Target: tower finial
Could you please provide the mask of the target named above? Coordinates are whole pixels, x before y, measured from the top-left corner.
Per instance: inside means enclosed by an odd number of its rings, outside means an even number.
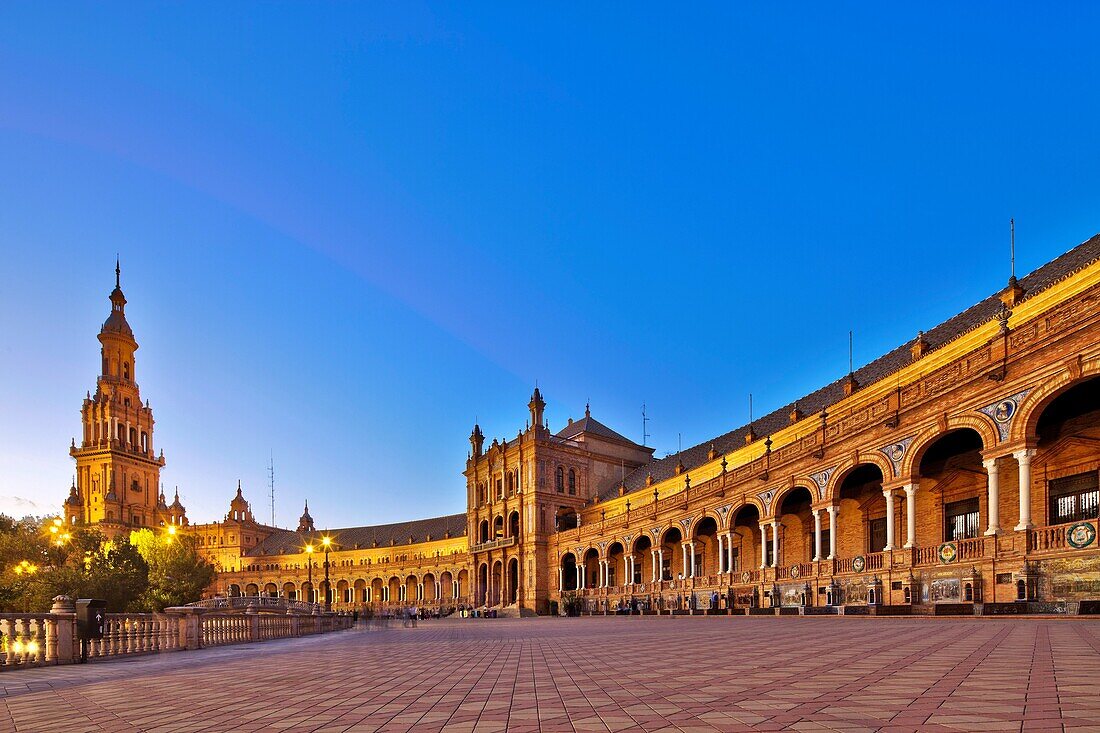
[[[120,289],[120,259],[118,253],[116,253],[116,289]]]

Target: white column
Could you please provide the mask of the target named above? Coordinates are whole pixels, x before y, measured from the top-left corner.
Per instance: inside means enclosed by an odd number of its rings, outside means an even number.
[[[558,572],[559,580],[559,591],[564,591],[564,572],[563,567],[559,566],[559,574]]]
[[[906,549],[912,549],[915,545],[916,521],[915,507],[917,486],[914,484],[910,484],[903,487],[906,495],[906,516],[907,524],[906,541],[903,547]]]
[[[727,532],[726,537],[726,549],[727,555],[726,562],[727,572],[730,573],[734,572],[734,558],[732,540],[732,533]]]
[[[657,550],[651,550],[651,583],[655,583],[657,580],[657,569],[658,565]]]
[[[830,506],[826,508],[829,515],[830,538],[829,547],[829,553],[827,559],[831,560],[835,559],[836,555],[837,530],[836,515],[838,507],[834,506]]]
[[[884,489],[883,494],[886,506],[886,544],[882,551],[891,551],[895,549],[895,507],[893,493],[893,489]]]
[[[760,569],[762,570],[766,567],[765,556],[766,558],[767,535],[767,524],[760,524],[761,538],[761,552]]]
[[[718,566],[717,571],[719,575],[726,573],[725,564],[725,551],[724,546],[725,538],[725,534],[718,534],[717,537],[718,546],[717,550]]]
[[[1030,462],[1035,453],[1035,449],[1025,449],[1017,451],[1013,454],[1019,465],[1019,522],[1015,529],[1017,531],[1023,531],[1029,529],[1033,526],[1031,519],[1031,471]]]
[[[821,522],[820,509],[813,509],[812,512],[814,520],[814,550],[813,561],[821,561]]]
[[[689,565],[690,569],[690,577],[694,578],[696,575],[696,561],[694,549],[694,542],[685,545],[685,550],[690,553],[690,561]]]
[[[584,587],[586,570],[582,563],[576,566],[577,576],[577,589],[583,589]]]
[[[658,549],[658,559],[659,563],[656,570],[657,576],[657,580],[663,580],[663,547]],[[670,561],[671,564],[671,558]]]
[[[988,536],[994,536],[1000,532],[999,521],[999,472],[995,457],[982,461],[988,475],[987,484],[987,505],[988,527],[984,534]]]
[[[624,577],[623,582],[619,585],[628,585],[632,584],[633,573],[631,571],[630,566],[633,559],[633,555],[624,555],[623,560],[623,569]]]
[[[602,563],[603,587],[610,587],[610,561],[604,560]]]
[[[687,544],[682,543],[681,547],[682,561],[682,574],[684,578],[690,577],[689,573]]]
[[[772,568],[777,567],[778,563],[778,552],[779,548],[778,531],[779,524],[778,521],[773,519],[771,524],[773,532],[772,543]]]

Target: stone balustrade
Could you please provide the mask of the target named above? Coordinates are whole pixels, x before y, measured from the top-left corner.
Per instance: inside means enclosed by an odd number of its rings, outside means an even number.
[[[224,610],[189,607],[168,608],[164,613],[139,613],[107,614],[103,637],[87,641],[88,659],[101,659],[279,639],[349,629],[353,619],[347,615],[313,613],[306,616],[292,609],[283,614],[261,613],[254,605],[239,613],[229,613]],[[0,671],[47,665],[76,663],[80,661],[80,643],[77,635],[75,610],[72,599],[58,595],[50,612],[35,614],[0,614]]]

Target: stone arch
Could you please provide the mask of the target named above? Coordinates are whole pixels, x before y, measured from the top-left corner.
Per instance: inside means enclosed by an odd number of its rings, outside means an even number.
[[[835,504],[839,499],[840,488],[844,481],[851,473],[862,465],[875,465],[881,472],[885,483],[895,477],[893,466],[886,456],[877,450],[872,451],[860,451],[857,457],[858,460],[847,459],[833,472],[826,490],[826,498],[828,503]]]
[[[772,501],[771,507],[770,518],[777,518],[779,515],[777,513],[785,498],[791,493],[800,489],[804,489],[808,491],[810,495],[812,503],[817,503],[820,499],[817,484],[810,479],[806,478],[796,478],[793,483],[785,485],[777,489]]]
[[[940,425],[933,426],[921,432],[913,439],[902,461],[898,476],[911,480],[916,480],[921,460],[929,447],[946,434],[963,429],[971,429],[980,436],[985,451],[996,446],[998,442],[997,431],[991,420],[982,414],[955,416],[947,420],[946,429]]]
[[[725,530],[732,529],[736,517],[739,512],[747,506],[753,506],[757,511],[760,517],[764,517],[766,513],[762,502],[758,497],[752,496],[744,496],[739,503],[734,503],[730,510],[727,514],[724,522],[720,522],[720,527]]]
[[[1037,429],[1039,419],[1046,407],[1065,391],[1100,374],[1100,360],[1092,362],[1082,363],[1079,373],[1072,373],[1068,370],[1061,371],[1058,376],[1046,382],[1029,393],[1017,409],[1017,413],[1013,421],[1009,441],[1026,441],[1032,444],[1038,440]]]
[[[283,584],[282,589],[283,597],[292,600],[298,600],[296,592],[296,587],[295,583],[291,581],[288,581]]]

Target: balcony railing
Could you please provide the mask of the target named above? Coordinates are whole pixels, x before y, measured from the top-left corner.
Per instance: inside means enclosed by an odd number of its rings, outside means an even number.
[[[516,539],[513,535],[508,537],[503,537],[470,546],[470,553],[481,552],[515,545]]]

